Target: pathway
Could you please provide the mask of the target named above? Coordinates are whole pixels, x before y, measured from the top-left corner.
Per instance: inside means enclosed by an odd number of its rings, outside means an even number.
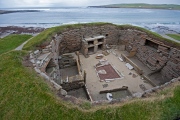
[[[15,49],[16,50],[22,50],[22,49],[26,43],[36,36],[37,35],[39,34],[37,34],[35,35],[26,41]]]
[[[175,42],[180,43],[180,41],[177,40],[170,37],[165,34],[159,34],[163,37],[169,39]]]

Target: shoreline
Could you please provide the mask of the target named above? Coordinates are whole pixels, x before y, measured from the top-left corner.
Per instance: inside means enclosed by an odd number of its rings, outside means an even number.
[[[135,3],[133,4],[111,4],[107,5],[93,6],[87,6],[90,8],[125,8],[140,9],[151,9],[166,10],[180,10],[180,5],[176,4],[151,4],[139,3]]]
[[[7,26],[5,27],[0,27],[0,38],[3,38],[11,34],[29,34],[34,36],[35,35],[45,30],[47,28],[39,27],[27,27],[13,26]]]
[[[0,38],[3,38],[9,35],[14,34],[29,34],[33,36],[34,36],[48,28],[50,28],[50,26],[46,28],[44,25],[44,27],[34,26],[2,26],[4,27],[0,26]],[[179,32],[172,30],[170,28],[163,26],[157,26],[153,28],[150,28],[146,26],[143,27],[144,26],[139,26],[141,27],[146,28],[146,29],[156,33],[162,36],[163,37],[168,38],[168,39],[170,38],[165,35],[167,34],[180,34]],[[179,43],[180,42],[176,40],[171,38],[172,41],[175,41]]]
[[[15,13],[20,12],[18,13],[29,12],[42,12],[39,10],[0,10],[0,14],[4,14]]]
[[[90,8],[118,8],[131,9],[147,9],[160,10],[176,10],[180,11],[180,9],[174,9],[160,8],[150,8],[136,7],[113,7],[99,6],[87,6]]]

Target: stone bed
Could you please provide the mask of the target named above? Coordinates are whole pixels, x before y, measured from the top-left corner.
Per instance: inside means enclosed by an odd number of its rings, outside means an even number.
[[[107,81],[105,80],[109,81],[108,80],[110,81],[121,78],[120,76],[113,67],[109,64],[108,65],[100,66],[101,67],[96,67],[96,70],[98,75],[100,79],[100,81]],[[107,73],[103,74],[99,73],[100,72],[97,72],[101,70],[103,70]]]

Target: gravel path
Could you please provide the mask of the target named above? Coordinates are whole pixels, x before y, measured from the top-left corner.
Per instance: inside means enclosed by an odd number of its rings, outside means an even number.
[[[27,42],[37,35],[39,34],[34,34],[34,36],[29,39],[19,46],[14,50],[22,50],[22,49]]]
[[[31,38],[29,39],[19,46],[14,50],[22,50],[23,46],[31,39],[33,38]]]
[[[168,36],[164,34],[159,34],[163,37],[169,39],[178,43],[180,43],[180,41],[179,41]]]

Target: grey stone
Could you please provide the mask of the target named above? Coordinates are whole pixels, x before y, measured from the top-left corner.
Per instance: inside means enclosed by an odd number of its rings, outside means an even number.
[[[148,93],[151,93],[152,91],[152,89],[149,89],[144,92]]]
[[[61,95],[66,96],[67,94],[67,92],[63,89],[61,89]]]
[[[143,94],[138,92],[139,93],[134,93],[132,96],[134,97],[141,98]]]
[[[61,86],[54,81],[52,80],[49,81],[52,83],[56,90],[61,90],[62,88],[62,86]]]
[[[177,82],[178,80],[179,79],[175,78],[170,81],[174,82]]]
[[[33,54],[37,54],[41,51],[37,50],[33,52],[35,53]]]
[[[34,67],[35,71],[40,74],[42,72],[36,67]]]
[[[41,72],[40,75],[47,80],[50,80],[49,75],[48,77],[45,73]]]

